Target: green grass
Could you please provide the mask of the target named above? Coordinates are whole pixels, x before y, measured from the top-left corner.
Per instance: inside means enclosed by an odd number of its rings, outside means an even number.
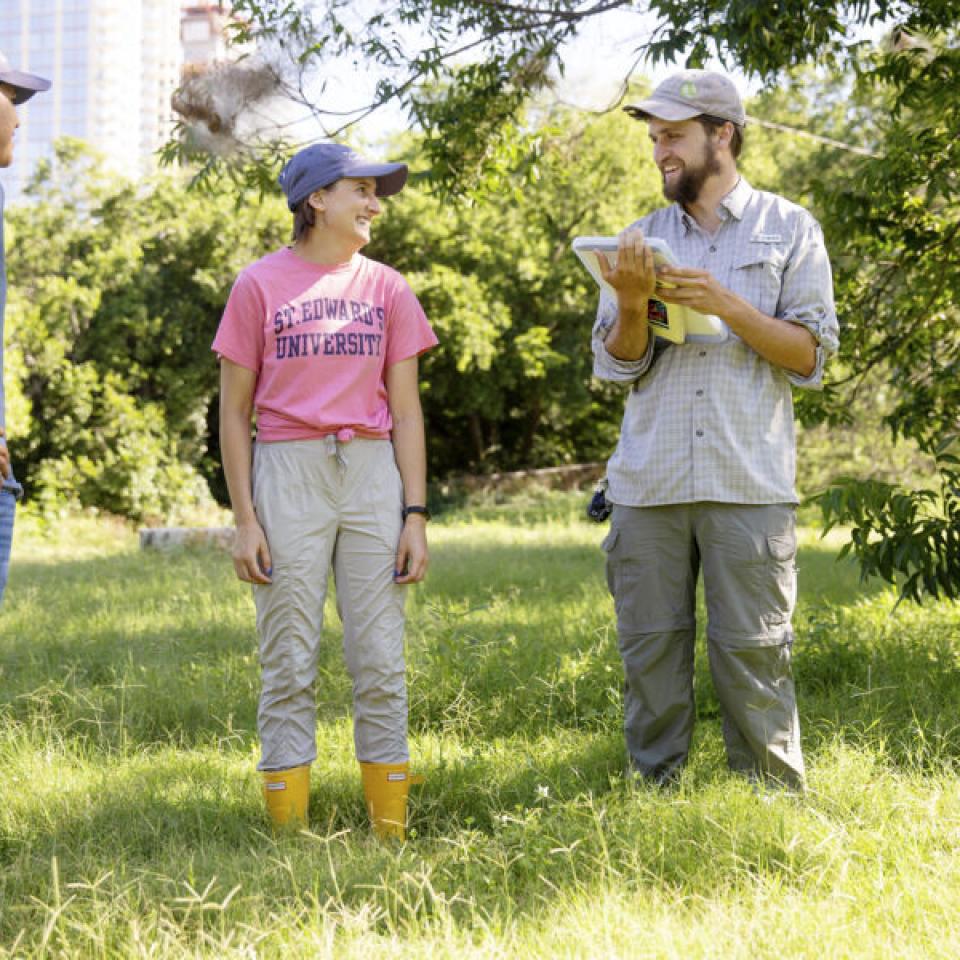
[[[0,634],[0,957],[664,957],[955,958],[960,953],[960,608],[897,606],[889,589],[859,583],[855,568],[835,560],[839,543],[804,527],[795,662],[811,790],[801,799],[755,791],[725,770],[718,710],[701,648],[698,663],[698,724],[691,761],[677,790],[630,787],[623,777],[620,668],[599,543],[605,529],[581,521],[582,497],[555,495],[454,510],[431,524],[433,565],[428,583],[410,592],[408,641],[412,753],[427,783],[415,793],[410,842],[400,850],[370,839],[352,749],[348,683],[331,602],[318,682],[319,759],[314,767],[309,832],[274,838],[266,827],[255,769],[257,668],[252,601],[218,552],[140,553],[134,531],[100,519],[70,518],[51,526],[23,517]]]

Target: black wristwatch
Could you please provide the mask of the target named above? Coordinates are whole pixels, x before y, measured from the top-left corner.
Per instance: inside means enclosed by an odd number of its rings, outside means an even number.
[[[427,507],[422,505],[411,505],[403,508],[402,513],[402,517],[404,522],[410,514],[418,514],[423,515],[426,520],[430,519],[431,515]]]

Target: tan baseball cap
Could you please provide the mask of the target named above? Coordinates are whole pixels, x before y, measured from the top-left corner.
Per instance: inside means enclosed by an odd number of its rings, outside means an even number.
[[[727,120],[741,127],[746,124],[746,115],[740,96],[731,80],[725,74],[692,68],[672,75],[658,85],[649,98],[637,103],[625,105],[623,109],[636,119],[644,120],[650,117],[675,122],[705,115]]]

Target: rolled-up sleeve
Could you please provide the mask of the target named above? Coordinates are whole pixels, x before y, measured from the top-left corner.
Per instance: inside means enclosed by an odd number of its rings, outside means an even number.
[[[631,383],[647,372],[653,362],[655,337],[651,335],[648,340],[646,353],[640,359],[633,361],[619,359],[611,355],[606,348],[605,342],[617,319],[617,306],[613,297],[603,290],[598,304],[597,315],[592,334],[592,348],[594,357],[593,374],[599,379],[621,383]]]
[[[818,389],[822,386],[823,370],[828,359],[838,350],[839,332],[833,293],[832,272],[820,225],[810,216],[805,213],[797,232],[793,253],[783,273],[777,316],[807,328],[816,340],[816,358],[814,370],[806,377],[788,371],[787,375],[792,384],[796,387]]]

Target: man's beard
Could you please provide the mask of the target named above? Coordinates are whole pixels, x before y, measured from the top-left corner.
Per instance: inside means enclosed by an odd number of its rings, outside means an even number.
[[[684,207],[694,204],[698,199],[704,184],[710,176],[720,173],[721,169],[714,144],[708,140],[704,146],[702,159],[698,166],[685,166],[677,178],[670,185],[664,179],[663,192],[666,199],[680,203]]]

